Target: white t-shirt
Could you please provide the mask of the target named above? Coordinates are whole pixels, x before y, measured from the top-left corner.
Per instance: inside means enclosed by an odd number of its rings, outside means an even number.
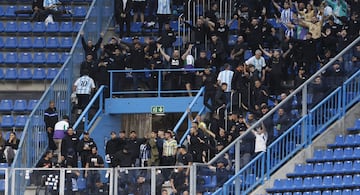
[[[225,92],[230,92],[231,90],[231,83],[233,76],[234,72],[230,70],[225,70],[221,71],[218,75],[217,80],[220,81],[220,85],[222,83],[227,83],[227,88]]]
[[[74,86],[76,86],[76,94],[89,94],[90,96],[92,89],[96,88],[95,87],[95,84],[93,79],[87,75],[85,75],[79,78],[75,81]]]
[[[266,152],[267,135],[265,133],[257,134],[259,133],[254,133],[255,137],[255,153],[260,152]]]
[[[256,70],[258,70],[261,74],[262,68],[264,68],[266,65],[265,60],[261,55],[259,59],[258,59],[254,56],[252,56],[252,57],[248,59],[245,63],[247,64],[245,65],[250,65],[250,64],[254,65]]]
[[[62,120],[58,122],[55,124],[54,130],[56,131],[59,130],[67,131],[68,127],[69,127],[69,123],[66,121]]]

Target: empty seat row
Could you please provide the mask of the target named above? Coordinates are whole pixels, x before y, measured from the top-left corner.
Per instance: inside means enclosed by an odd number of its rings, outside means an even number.
[[[12,112],[10,111],[21,112],[27,111],[31,112],[35,107],[39,101],[40,100],[34,100],[36,99],[30,100],[28,101],[23,99],[19,99],[14,101],[10,99],[4,99],[0,101],[0,112]]]
[[[303,178],[299,177],[292,179],[293,178],[281,179],[275,179],[273,188],[267,189],[268,192],[273,192],[306,191],[322,190],[337,189],[346,189],[359,188],[360,180],[360,174],[353,175],[355,176],[350,175],[340,176],[339,175],[333,176],[328,176],[322,177],[320,176]]]
[[[33,8],[30,6],[26,6],[28,5],[22,6],[17,6],[11,5],[9,6],[0,6],[0,17],[15,17],[20,16],[27,17],[31,14],[16,14],[16,11],[21,10],[30,10]],[[72,12],[71,16],[73,17],[80,18],[85,17],[87,12],[87,8],[83,6],[76,6],[72,8],[71,6],[66,6],[65,9],[68,10],[72,10]]]
[[[316,162],[335,161],[354,160],[360,160],[360,147],[353,148],[349,147],[345,148],[339,148],[322,150],[320,149],[314,151],[314,155],[313,158],[309,159],[307,159],[307,162]]]
[[[15,48],[24,49],[33,49],[31,48],[38,49],[71,49],[72,46],[74,42],[73,41],[72,37],[47,37],[49,38],[41,37],[34,37],[36,38],[28,37],[22,37],[18,39],[17,37],[5,37],[7,38],[0,37],[0,48],[11,49],[17,49]]]
[[[12,127],[19,128],[23,128],[25,125],[28,118],[28,116],[24,115],[17,115],[14,119],[14,116],[10,115],[4,115],[2,116],[1,127],[4,128],[14,128]]]
[[[0,79],[11,80],[31,80],[29,79],[36,80],[42,80],[46,79],[51,80],[55,78],[55,77],[58,73],[58,69],[54,68],[49,68],[47,71],[43,68],[37,68],[33,70],[29,68],[20,68],[19,70],[16,68],[8,68],[4,71],[1,67],[0,69]]]
[[[334,143],[330,144],[328,144],[328,147],[332,148],[341,147],[358,146],[360,145],[360,134],[352,135],[354,134],[350,134],[348,135],[337,135],[335,138],[335,139]]]
[[[41,52],[33,53],[35,54],[24,52],[26,53],[20,53],[10,52],[4,54],[0,53],[0,63],[9,64],[58,64],[62,64],[67,60],[70,55],[69,53],[59,53],[55,52],[47,53]]]
[[[356,160],[358,161],[347,161],[341,162],[343,161],[333,162],[318,163],[312,164],[314,163],[300,164],[296,164],[293,173],[288,173],[287,176],[290,177],[302,177],[316,175],[331,175],[342,174],[340,175],[347,174],[360,174],[360,160]]]
[[[303,192],[291,192],[277,193],[273,193],[273,195],[360,195],[360,189],[352,189],[354,190],[349,189],[346,189],[342,190],[325,190],[321,191],[319,190]]]
[[[19,22],[9,21],[4,24],[0,22],[0,32],[13,33],[68,33],[79,32],[80,29],[83,23],[81,22],[75,22],[74,24],[71,22],[64,22],[58,23],[60,22],[48,23],[46,26],[45,22],[33,22],[35,23],[27,22]]]

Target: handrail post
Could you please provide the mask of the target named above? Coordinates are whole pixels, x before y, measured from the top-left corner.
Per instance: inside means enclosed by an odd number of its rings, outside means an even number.
[[[151,186],[151,194],[156,194],[156,171],[155,167],[151,167],[151,182],[150,180]]]
[[[301,116],[304,117],[307,113],[308,112],[307,109],[308,109],[307,106],[308,99],[307,101],[308,96],[307,98],[308,91],[308,87],[306,84],[302,90],[302,112]],[[307,133],[304,131],[308,131],[309,126],[308,125],[304,125],[306,124],[304,120],[302,127],[302,140],[301,138],[302,143],[306,142],[307,138],[306,137]]]
[[[159,70],[158,71],[158,88],[157,97],[160,97],[161,93],[161,84],[162,76],[163,72]]]
[[[110,84],[109,88],[110,94],[109,92],[110,96],[109,94],[110,97],[108,98],[112,99],[113,93],[113,72],[111,71],[109,71],[110,75],[110,79],[109,86]]]
[[[240,171],[241,167],[240,161],[241,157],[241,153],[240,149],[241,141],[243,140],[239,140],[235,145],[235,175]],[[235,181],[235,189],[236,195],[238,195],[240,191],[240,179],[238,176]]]

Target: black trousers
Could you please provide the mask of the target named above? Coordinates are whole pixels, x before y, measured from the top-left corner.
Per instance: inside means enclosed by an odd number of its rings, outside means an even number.
[[[128,14],[124,17],[126,18],[120,17],[119,18],[119,25],[120,33],[120,37],[123,37],[124,35],[124,24],[126,24],[126,32],[125,36],[129,36],[130,34],[130,27],[131,19],[129,14]]]

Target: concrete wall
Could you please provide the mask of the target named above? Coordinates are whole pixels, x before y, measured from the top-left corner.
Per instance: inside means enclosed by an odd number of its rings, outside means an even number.
[[[305,160],[312,157],[313,151],[317,149],[325,149],[327,146],[327,144],[333,143],[336,135],[341,134],[347,134],[346,129],[353,126],[356,119],[360,118],[360,102],[358,104],[352,107],[346,114],[346,116],[336,122],[328,128],[325,132],[320,135],[314,140],[312,145],[311,145],[299,152],[296,156],[291,159],[276,172],[271,176],[269,180],[252,192],[251,195],[261,195],[266,194],[266,188],[271,188],[275,179],[282,179],[286,178],[286,174],[294,171],[294,165],[301,163],[305,163]]]
[[[137,136],[140,137],[144,137],[145,135],[149,135],[152,130],[152,114],[122,114],[121,117],[121,122],[122,120],[121,126],[121,130],[127,131],[126,132],[128,136],[131,130],[133,130],[137,132]]]

